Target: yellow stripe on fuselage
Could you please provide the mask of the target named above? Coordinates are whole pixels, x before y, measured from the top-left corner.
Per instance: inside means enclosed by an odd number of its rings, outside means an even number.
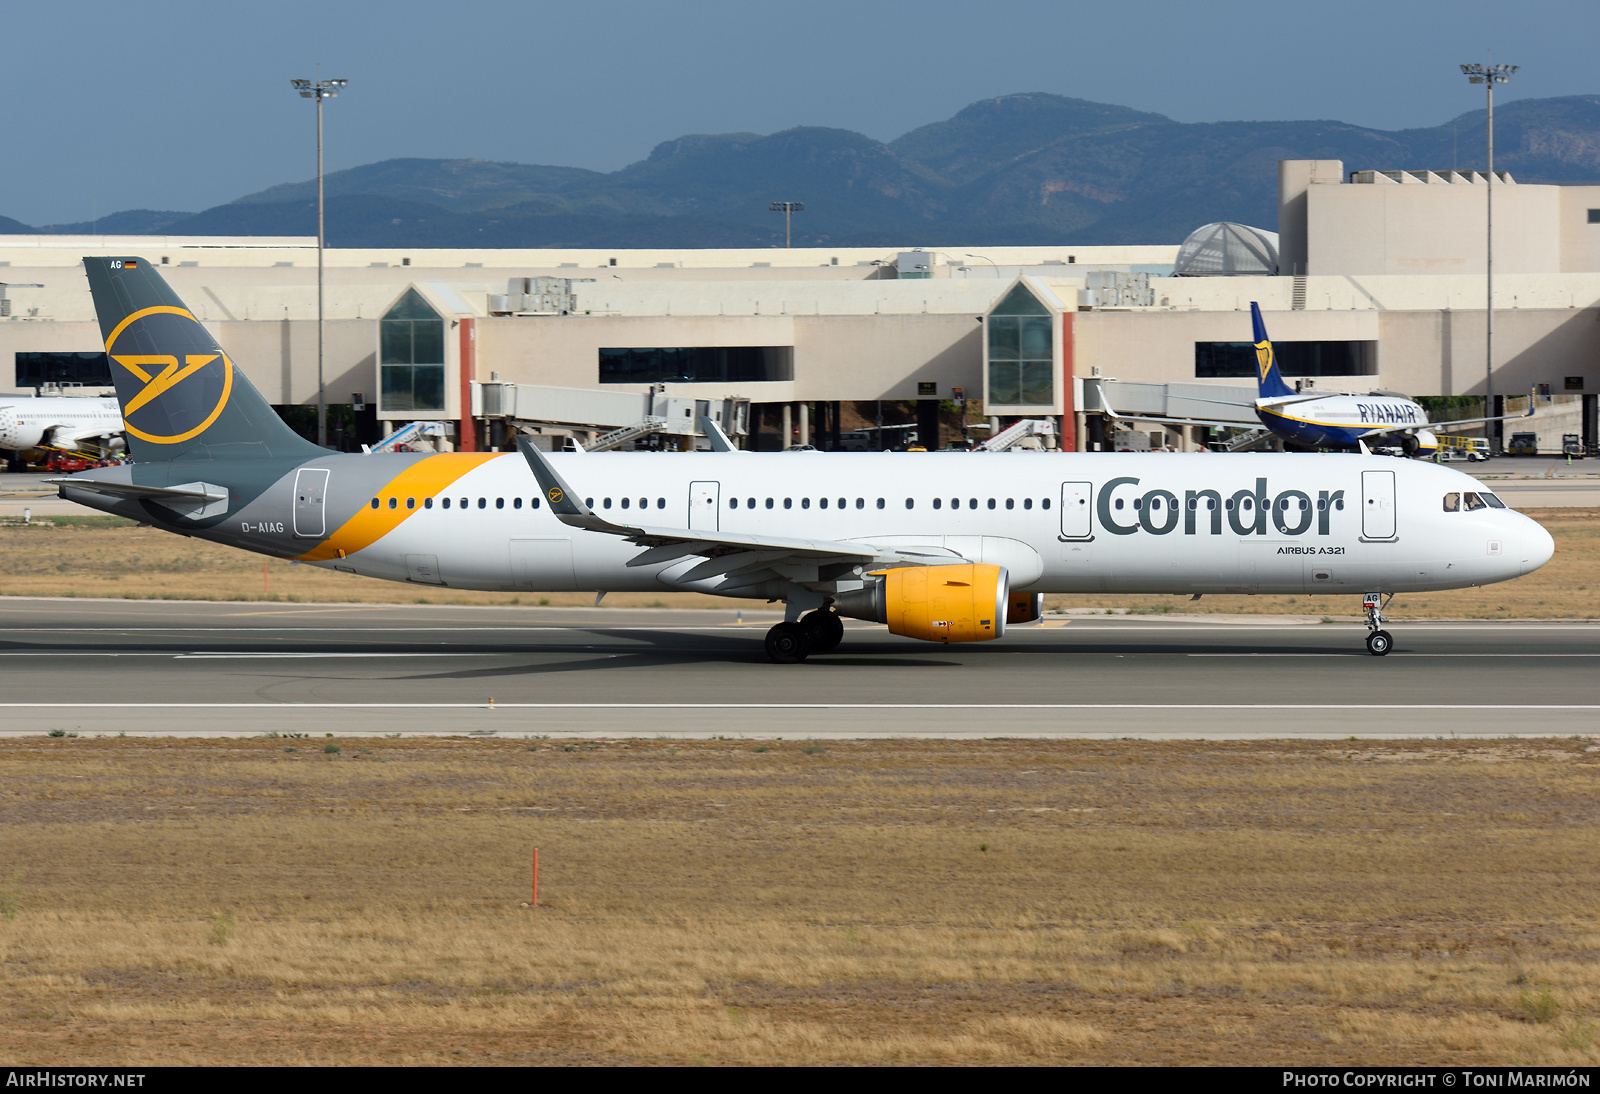
[[[433,497],[460,478],[488,461],[498,457],[499,453],[446,453],[429,456],[411,465],[381,488],[380,507],[375,509],[365,506],[326,539],[298,558],[307,562],[325,561],[353,554],[371,545],[392,531],[407,518],[421,511],[422,499]],[[417,499],[418,509],[406,509],[404,500],[409,497]],[[388,508],[388,497],[397,498],[397,508]]]

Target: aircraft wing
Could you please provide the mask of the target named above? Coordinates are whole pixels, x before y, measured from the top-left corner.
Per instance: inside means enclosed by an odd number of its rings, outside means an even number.
[[[628,567],[658,565],[695,557],[705,560],[674,579],[682,584],[721,577],[715,591],[724,592],[745,588],[776,577],[801,583],[827,582],[858,567],[871,568],[887,565],[927,565],[956,560],[962,556],[941,547],[899,546],[884,549],[869,543],[781,537],[706,530],[617,524],[592,512],[539,452],[522,436],[516,443],[533,472],[555,517],[569,526],[616,536],[647,549],[627,562]]]
[[[1452,431],[1459,427],[1490,422],[1529,418],[1534,416],[1536,405],[1536,401],[1530,397],[1529,409],[1523,414],[1493,416],[1468,419],[1429,423],[1427,427],[1435,433]]]
[[[1213,420],[1193,418],[1174,418],[1132,413],[1120,413],[1105,405],[1104,413],[1111,418],[1120,420],[1182,425],[1200,425],[1225,428],[1244,429],[1260,428],[1259,421],[1253,423],[1234,420]]]

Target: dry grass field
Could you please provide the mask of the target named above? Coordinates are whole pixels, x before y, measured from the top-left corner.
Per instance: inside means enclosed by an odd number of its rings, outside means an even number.
[[[704,742],[450,739],[338,741],[320,739],[174,740],[40,737],[0,741],[0,1057],[14,1065],[206,1063],[939,1063],[1600,1064],[1600,752],[1587,740],[1495,742]],[[530,849],[541,849],[541,905],[527,908]]]
[[[593,593],[511,594],[428,588],[361,577],[289,563],[129,524],[114,517],[60,518],[54,527],[0,525],[0,595],[103,597],[141,599],[314,601],[318,602],[593,605]],[[1394,614],[1406,618],[1600,618],[1600,514],[1591,509],[1539,510],[1536,516],[1556,538],[1556,554],[1549,564],[1525,578],[1484,588],[1397,597]],[[1182,596],[1094,595],[1049,597],[1046,606],[1059,609],[1106,609],[1150,613],[1249,614],[1354,617],[1360,615],[1360,596],[1208,596],[1196,603]],[[745,609],[764,606],[762,602],[663,591],[659,593],[620,593],[606,597],[606,606]]]

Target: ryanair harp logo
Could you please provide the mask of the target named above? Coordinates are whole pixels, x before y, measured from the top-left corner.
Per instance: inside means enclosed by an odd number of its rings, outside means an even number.
[[[1265,381],[1274,364],[1274,356],[1271,341],[1263,341],[1255,344],[1255,346],[1259,377],[1261,381]]]
[[[190,312],[176,306],[153,306],[131,314],[120,322],[106,342],[107,356],[121,369],[114,375],[127,433],[153,444],[177,444],[193,439],[214,424],[228,402],[234,377],[234,365]]]

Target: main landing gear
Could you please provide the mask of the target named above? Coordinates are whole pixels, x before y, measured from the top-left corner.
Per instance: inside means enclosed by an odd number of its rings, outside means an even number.
[[[842,639],[844,631],[843,623],[837,613],[826,607],[805,614],[798,621],[778,623],[770,629],[765,639],[765,648],[770,659],[778,663],[798,663],[811,654],[829,652],[838,646]]]
[[[1380,624],[1389,620],[1381,612],[1381,607],[1386,607],[1388,602],[1392,601],[1394,594],[1390,593],[1387,599],[1382,599],[1382,593],[1368,593],[1365,597],[1364,604],[1369,632],[1366,641],[1366,647],[1373,656],[1386,656],[1392,648],[1393,638],[1388,631],[1381,629]]]

